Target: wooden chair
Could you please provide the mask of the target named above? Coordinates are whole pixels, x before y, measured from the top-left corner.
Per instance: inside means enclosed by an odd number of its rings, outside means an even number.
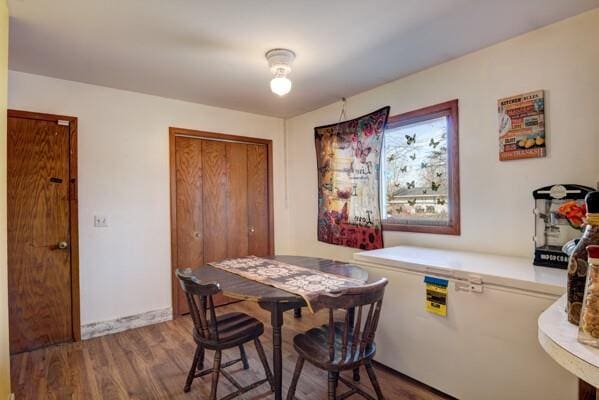
[[[294,400],[297,385],[305,360],[317,367],[328,372],[328,400],[344,399],[356,393],[370,400],[375,400],[372,396],[357,386],[352,382],[340,376],[340,371],[355,370],[364,365],[373,387],[379,400],[385,400],[374,371],[372,362],[376,349],[374,338],[380,315],[384,291],[388,280],[384,278],[376,282],[362,287],[346,289],[337,293],[333,293],[323,296],[322,300],[329,311],[329,323],[319,328],[315,328],[294,337],[294,346],[298,354],[298,358],[293,377],[286,400]],[[334,311],[338,309],[345,310],[345,317],[343,322],[334,321]],[[349,391],[337,396],[337,388],[339,380],[349,387]],[[365,310],[365,320],[361,317]],[[354,309],[356,319],[354,324]]]
[[[217,389],[220,373],[238,389],[220,400],[229,400],[257,387],[262,384],[268,382],[273,391],[273,379],[264,350],[259,339],[264,331],[264,325],[256,319],[244,313],[235,312],[217,316],[215,312],[213,297],[221,291],[219,283],[202,283],[193,275],[189,269],[182,271],[178,268],[175,273],[185,293],[194,325],[193,336],[197,346],[191,367],[183,391],[188,392],[194,379],[212,373],[212,382],[210,400],[217,400]],[[248,370],[249,366],[243,344],[253,341],[265,372],[266,378],[244,387],[223,369],[242,361],[243,368]],[[221,364],[222,350],[238,347],[240,352],[240,358]],[[205,349],[215,351],[213,367],[202,371]]]

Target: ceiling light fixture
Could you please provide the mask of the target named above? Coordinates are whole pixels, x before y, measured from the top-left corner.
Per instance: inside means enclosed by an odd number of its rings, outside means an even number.
[[[264,55],[268,61],[270,69],[274,76],[270,83],[270,87],[272,92],[280,96],[283,96],[290,92],[293,83],[287,77],[291,70],[291,64],[295,58],[295,54],[292,50],[278,48],[270,50]]]

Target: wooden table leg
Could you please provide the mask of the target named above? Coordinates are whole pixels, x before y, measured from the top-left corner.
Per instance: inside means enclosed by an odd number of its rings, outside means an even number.
[[[351,308],[349,309],[348,310],[348,317],[350,326],[354,327],[355,315],[355,308]],[[360,381],[360,375],[359,368],[357,368],[353,370],[353,379],[356,383]]]
[[[599,395],[598,397],[599,392],[596,388],[584,381],[580,379],[579,380],[579,400],[594,400],[599,399]]]
[[[294,311],[294,318],[301,318],[302,316],[302,309],[300,308],[295,308]]]
[[[282,364],[282,338],[281,334],[283,322],[283,313],[279,305],[275,303],[272,307],[271,312],[271,320],[273,343],[273,364],[274,386],[274,396],[275,400],[282,400],[282,371],[283,373]]]

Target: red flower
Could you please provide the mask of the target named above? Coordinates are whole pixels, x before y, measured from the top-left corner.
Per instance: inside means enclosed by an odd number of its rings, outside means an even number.
[[[580,229],[584,222],[584,218],[586,215],[586,205],[584,204],[579,205],[575,200],[573,200],[563,204],[558,208],[557,212],[561,215],[567,218],[567,219],[572,226],[577,229]]]
[[[366,138],[371,136],[375,133],[375,129],[373,125],[369,123],[366,123],[362,128],[362,132]]]

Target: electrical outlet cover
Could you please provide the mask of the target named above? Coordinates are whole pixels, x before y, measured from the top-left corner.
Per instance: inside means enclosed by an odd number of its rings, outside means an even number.
[[[96,215],[94,217],[94,227],[107,227],[107,218],[106,216]]]

